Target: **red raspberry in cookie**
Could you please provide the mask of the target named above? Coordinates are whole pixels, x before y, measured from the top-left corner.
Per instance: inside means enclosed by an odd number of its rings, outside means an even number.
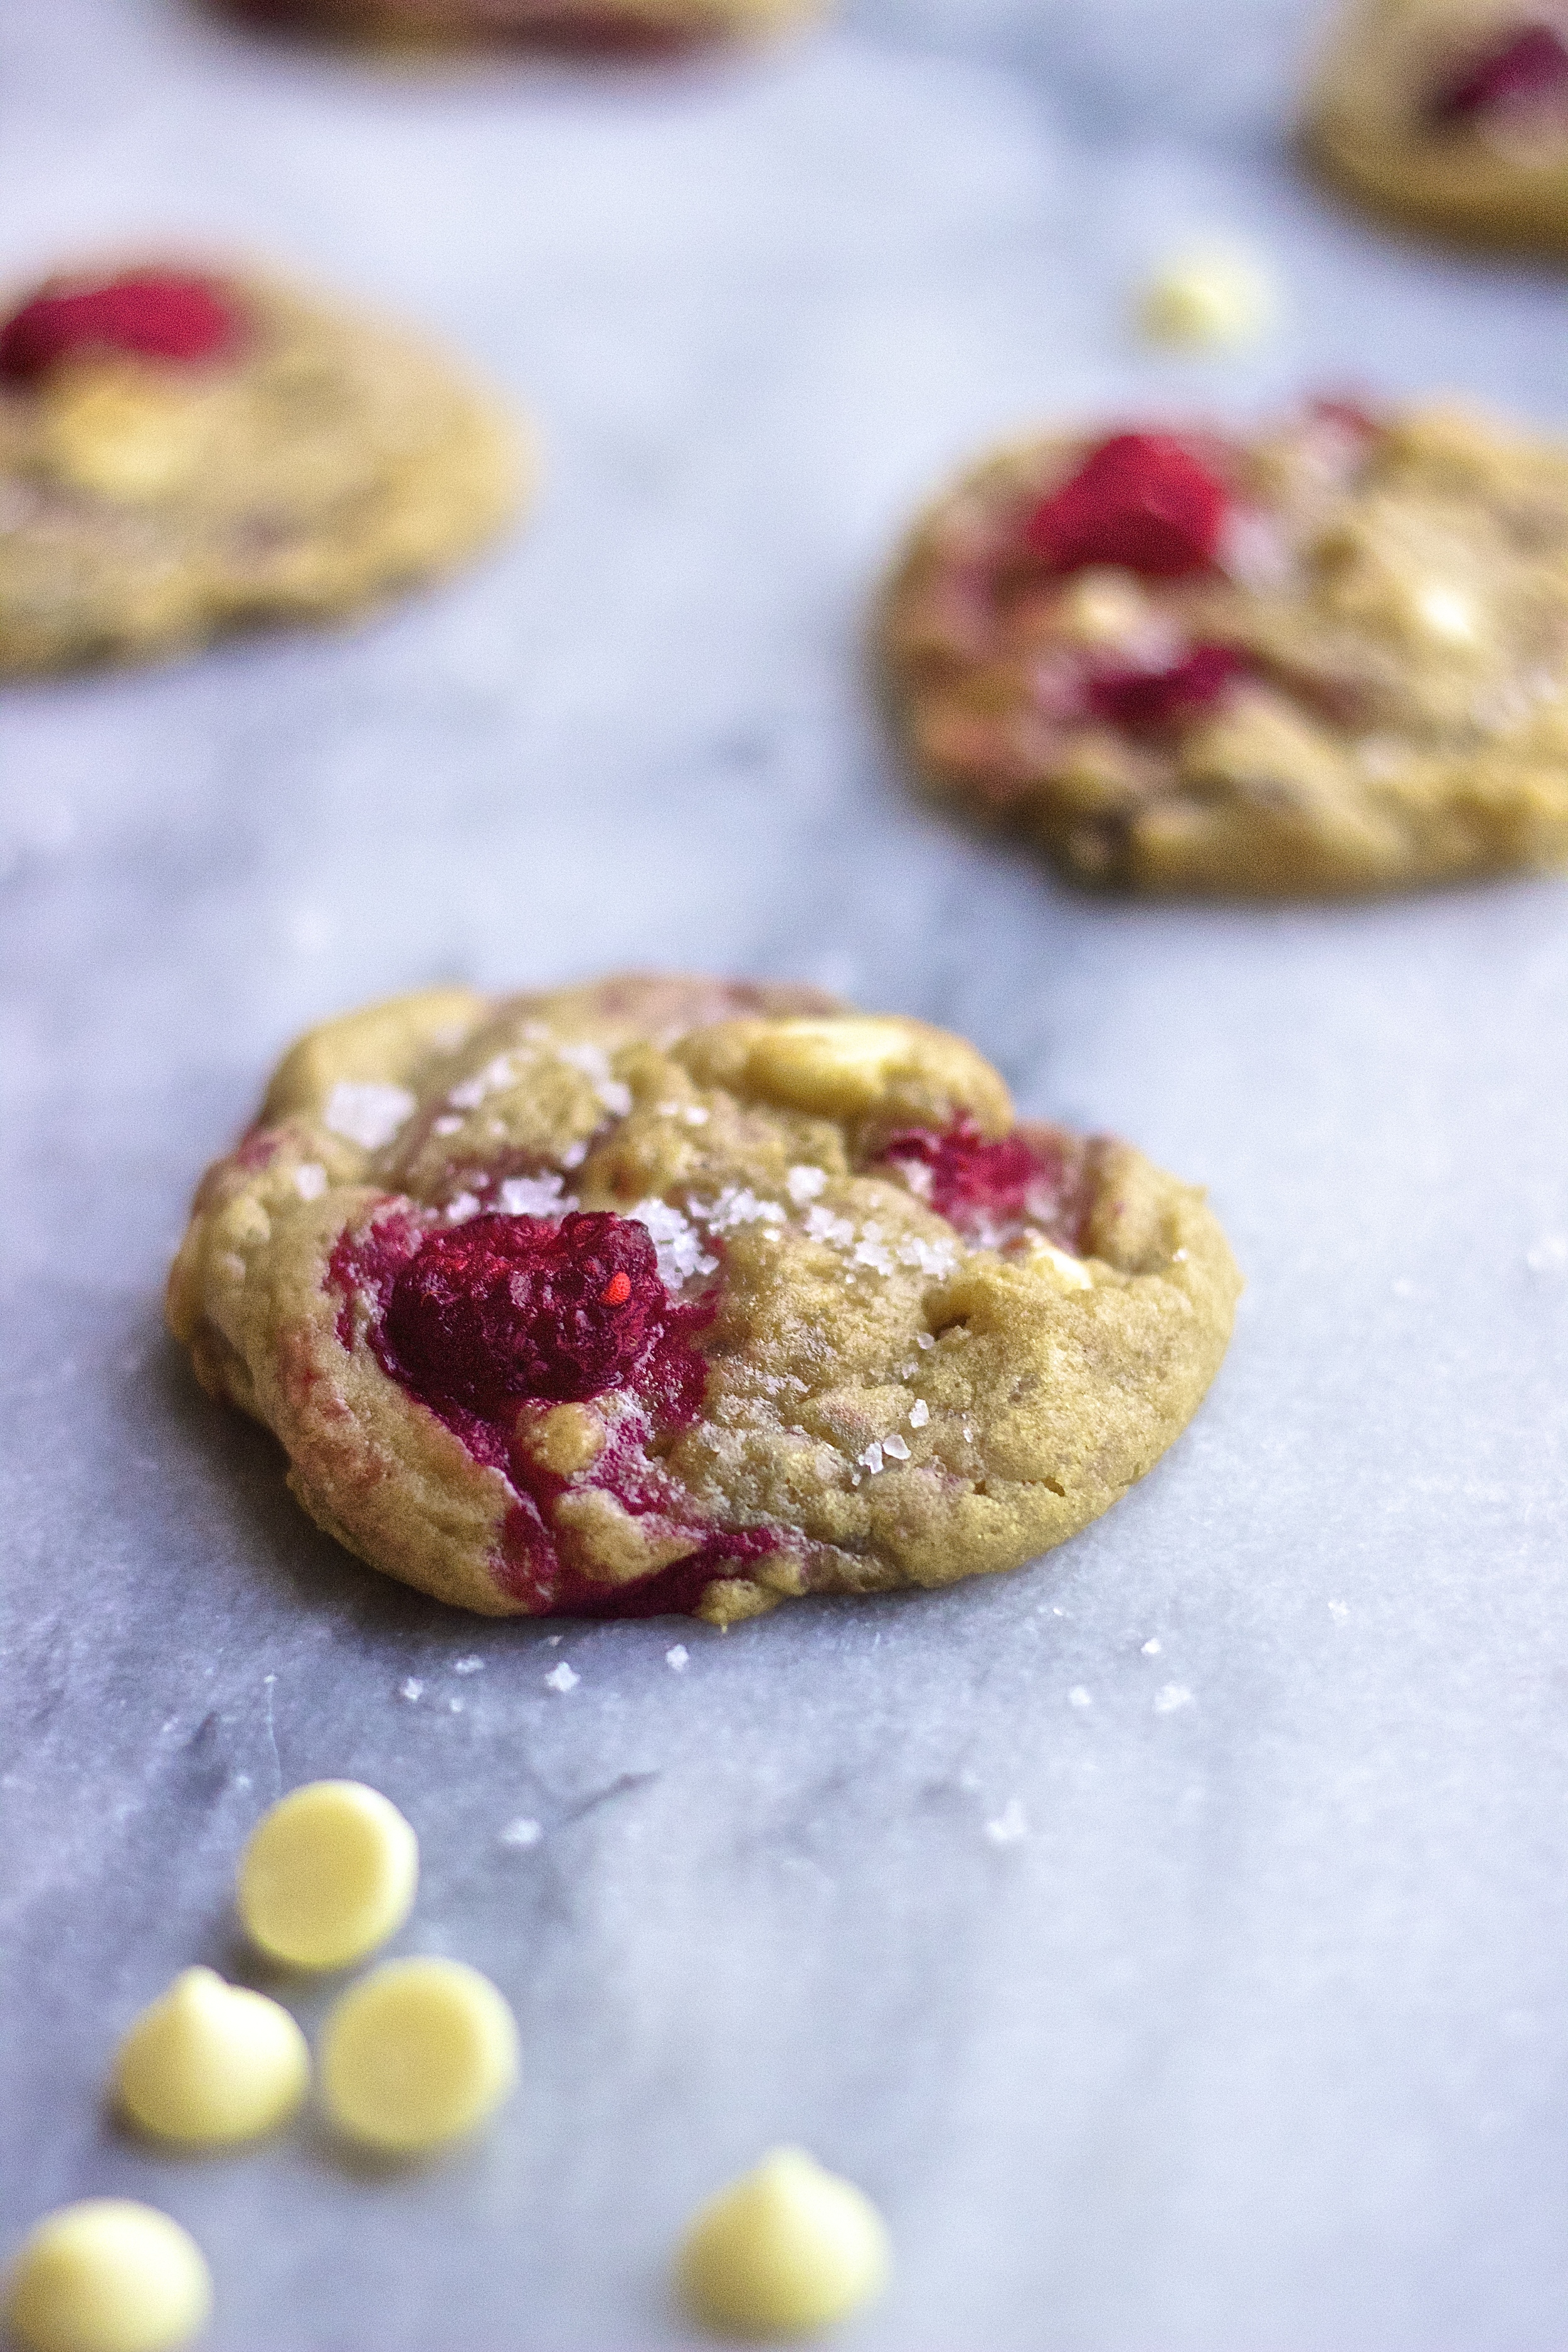
[[[20,383],[36,379],[62,359],[95,352],[122,352],[183,363],[224,355],[238,342],[241,326],[231,302],[211,278],[169,271],[129,272],[97,284],[39,293],[16,311],[0,329],[0,376]]]
[[[1065,573],[1092,566],[1116,566],[1149,579],[1174,579],[1206,568],[1216,554],[1226,509],[1226,490],[1178,438],[1160,433],[1127,433],[1112,436],[1097,446],[1073,474],[1034,509],[1022,531],[1026,546],[1056,572]]]
[[[895,1133],[885,1145],[880,1158],[900,1170],[910,1189],[965,1235],[1012,1226],[1031,1213],[1047,1213],[1063,1178],[1063,1162],[1019,1133],[988,1142],[972,1120],[963,1119],[944,1131],[909,1129]]]
[[[1221,644],[1199,644],[1170,667],[1150,670],[1124,667],[1105,670],[1090,677],[1086,689],[1089,707],[1095,716],[1135,732],[1169,727],[1214,705],[1248,667],[1247,656],[1239,649]]]
[[[1542,24],[1523,28],[1482,54],[1435,96],[1430,108],[1431,121],[1439,125],[1458,126],[1480,115],[1533,111],[1547,104],[1568,109],[1568,47],[1559,32]]]
[[[417,1392],[481,1409],[508,1398],[577,1402],[631,1384],[663,1333],[671,1303],[658,1275],[655,1247],[644,1225],[611,1213],[569,1213],[560,1223],[528,1216],[482,1214],[457,1228],[429,1234],[393,1285],[384,1323],[388,1346]]]

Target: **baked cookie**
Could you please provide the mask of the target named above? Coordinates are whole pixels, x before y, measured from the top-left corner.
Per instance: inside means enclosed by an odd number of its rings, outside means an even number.
[[[516,509],[523,474],[517,433],[499,407],[416,339],[260,277],[144,266],[57,279],[12,306],[0,329],[0,673],[40,672],[94,660],[159,657],[246,623],[334,619],[458,563],[500,527]]]
[[[1309,152],[1335,183],[1375,209],[1408,225],[1477,241],[1561,252],[1568,248],[1568,5],[1528,0],[1363,0],[1341,23],[1312,91],[1303,128]]]
[[[820,14],[823,0],[217,0],[224,13],[268,28],[321,33],[330,37],[384,42],[459,46],[500,42],[562,50],[603,53],[679,50],[697,45],[768,36]]]
[[[1568,847],[1568,451],[1460,411],[1436,407],[1374,415],[1343,403],[1318,402],[1259,437],[1164,430],[1043,437],[1004,451],[967,476],[919,522],[885,593],[878,635],[889,700],[917,765],[935,786],[1027,830],[1076,878],[1146,891],[1269,896],[1363,893],[1561,863]]]
[[[1004,1082],[967,1043],[913,1020],[858,1016],[811,989],[628,976],[558,992],[491,1001],[454,987],[374,1006],[310,1033],[279,1066],[254,1129],[204,1179],[170,1283],[169,1318],[205,1385],[270,1426],[290,1456],[289,1486],[318,1523],[375,1568],[484,1614],[700,1615],[721,1625],[805,1593],[870,1593],[1015,1568],[1094,1519],[1153,1464],[1194,1413],[1225,1352],[1239,1277],[1204,1199],[1121,1144],[1016,1122]]]

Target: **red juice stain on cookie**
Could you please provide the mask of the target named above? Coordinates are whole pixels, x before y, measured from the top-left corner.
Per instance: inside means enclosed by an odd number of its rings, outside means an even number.
[[[1018,1134],[988,1142],[972,1120],[963,1119],[944,1131],[913,1129],[893,1134],[883,1148],[880,1159],[898,1167],[913,1192],[966,1236],[1019,1223],[1031,1215],[1049,1214],[1064,1178],[1063,1161]]]
[[[0,377],[23,383],[39,376],[60,360],[91,352],[123,352],[176,362],[192,362],[225,354],[239,341],[240,326],[235,309],[216,283],[201,276],[150,269],[124,274],[95,284],[40,292],[13,313],[0,329]]]
[[[1559,32],[1544,25],[1526,26],[1484,52],[1433,97],[1428,111],[1434,124],[1453,127],[1489,113],[1535,112],[1549,105],[1568,111],[1568,46]]]
[[[691,1524],[689,1555],[629,1584],[605,1585],[575,1572],[563,1562],[552,1521],[552,1507],[572,1482],[543,1465],[518,1438],[519,1410],[528,1403],[583,1402],[618,1391],[642,1407],[641,1428],[612,1430],[590,1477],[633,1517],[693,1515],[647,1448],[646,1436],[668,1439],[695,1421],[706,1390],[706,1364],[692,1341],[716,1312],[711,1296],[688,1303],[673,1299],[659,1276],[654,1242],[642,1223],[607,1213],[571,1213],[559,1221],[484,1213],[456,1227],[427,1228],[401,1210],[336,1244],[327,1279],[341,1297],[337,1332],[345,1347],[353,1345],[356,1297],[371,1308],[364,1337],[382,1369],[447,1425],[479,1463],[504,1473],[517,1494],[503,1528],[506,1573],[537,1613],[619,1617],[691,1612],[710,1580],[784,1548],[772,1531]]]
[[[1250,666],[1247,655],[1238,648],[1215,643],[1196,645],[1178,662],[1162,670],[1110,669],[1090,676],[1085,689],[1089,708],[1093,716],[1133,732],[1168,728],[1216,704]]]
[[[1130,433],[1114,436],[1096,447],[1071,476],[1036,507],[1024,526],[1025,544],[1055,572],[1065,573],[1097,565],[1120,567],[1151,579],[1176,579],[1207,568],[1218,551],[1227,504],[1226,488],[1183,442],[1167,434]]]

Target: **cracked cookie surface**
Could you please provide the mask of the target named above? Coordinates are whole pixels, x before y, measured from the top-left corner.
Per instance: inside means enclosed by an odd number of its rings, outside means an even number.
[[[1568,252],[1568,10],[1554,0],[1521,6],[1517,0],[1360,0],[1337,26],[1311,90],[1302,128],[1309,153],[1331,180],[1358,201],[1402,224],[1469,241],[1559,253]]]
[[[23,674],[99,661],[163,657],[246,625],[336,620],[458,564],[515,513],[526,469],[517,430],[497,404],[414,336],[258,276],[142,266],[54,279],[12,307],[0,331],[0,673]]]
[[[1344,402],[1318,402],[1259,436],[1174,429],[1042,438],[1003,451],[967,476],[918,522],[884,593],[878,650],[894,717],[918,770],[936,788],[1028,833],[1079,880],[1142,890],[1267,897],[1352,894],[1561,865],[1568,854],[1568,450],[1476,415],[1437,406],[1377,415]]]
[[[697,1614],[723,1624],[808,1592],[871,1593],[1016,1568],[1094,1519],[1152,1465],[1189,1420],[1222,1360],[1240,1278],[1204,1199],[1122,1144],[1016,1121],[1002,1078],[963,1040],[912,1020],[854,1014],[811,989],[635,976],[499,1001],[448,988],[374,1006],[310,1033],[279,1065],[256,1125],[203,1181],[170,1282],[169,1319],[209,1391],[244,1407],[282,1441],[294,1494],[321,1527],[374,1566],[458,1605],[491,1614]]]

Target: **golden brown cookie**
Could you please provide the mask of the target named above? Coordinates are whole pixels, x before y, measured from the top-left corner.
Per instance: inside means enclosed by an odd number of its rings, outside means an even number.
[[[254,1129],[204,1179],[170,1283],[169,1319],[206,1387],[270,1426],[290,1456],[289,1486],[318,1523],[374,1566],[458,1605],[489,1614],[700,1615],[721,1624],[806,1593],[871,1593],[1015,1568],[1094,1519],[1153,1464],[1190,1419],[1224,1355],[1239,1278],[1204,1199],[1121,1144],[1016,1122],[1003,1080],[963,1040],[910,1019],[858,1016],[810,989],[632,976],[546,994],[489,1000],[454,987],[374,1006],[310,1033],[280,1064]]]
[[[264,27],[318,33],[330,38],[442,46],[503,43],[574,52],[605,53],[679,50],[695,45],[769,36],[820,14],[826,0],[215,0],[222,12]]]
[[[1272,897],[1364,893],[1559,864],[1568,856],[1568,450],[1477,415],[1440,407],[1375,415],[1341,402],[1318,402],[1258,437],[1169,429],[1039,437],[988,459],[941,499],[915,528],[886,590],[879,619],[879,658],[896,719],[918,770],[937,788],[1026,831],[1079,880],[1141,890]]]
[[[1357,199],[1400,222],[1468,240],[1557,252],[1568,251],[1568,7],[1550,0],[1358,0],[1340,22],[1312,88],[1304,124],[1307,149],[1330,178]]]
[[[143,265],[58,278],[11,305],[0,329],[0,675],[164,656],[246,624],[336,619],[459,563],[513,516],[526,469],[512,421],[420,340],[264,278]]]

